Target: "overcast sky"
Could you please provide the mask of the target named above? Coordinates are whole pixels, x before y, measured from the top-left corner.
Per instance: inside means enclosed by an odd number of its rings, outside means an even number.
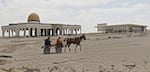
[[[99,23],[103,23],[105,22],[111,25],[112,24],[113,24],[134,23],[139,24],[150,26],[150,0],[0,0],[0,26],[4,25],[8,25],[10,23],[26,22],[27,20],[27,16],[31,13],[36,13],[40,16],[41,22],[46,23],[50,23],[77,24],[82,25],[82,31],[85,32],[96,32],[96,29],[93,27],[95,26]],[[0,32],[1,34],[1,30]]]

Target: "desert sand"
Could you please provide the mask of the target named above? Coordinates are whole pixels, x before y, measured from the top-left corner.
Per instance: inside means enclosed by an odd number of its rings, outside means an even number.
[[[0,38],[0,55],[4,55],[0,58],[0,72],[150,72],[150,36],[149,34],[141,33],[134,33],[114,34],[102,34],[94,33],[90,34],[86,34],[86,36],[87,40],[83,40],[81,43],[82,49],[81,53],[78,47],[76,54],[74,51],[76,46],[72,44],[70,48],[71,48],[71,53],[67,48],[67,53],[63,52],[59,54],[55,53],[55,49],[53,46],[51,49],[51,54],[43,54],[43,49],[41,48],[44,44],[44,39],[48,38],[46,37],[42,37],[34,38],[36,37],[28,38]],[[52,43],[53,44],[55,44],[56,35],[55,37],[51,37]],[[67,37],[75,37],[73,36],[62,36],[63,39]],[[11,56],[9,57],[2,57],[4,56]]]

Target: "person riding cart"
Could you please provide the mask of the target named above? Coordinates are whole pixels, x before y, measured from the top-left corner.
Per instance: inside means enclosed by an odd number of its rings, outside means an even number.
[[[49,38],[45,39],[45,45],[44,50],[44,54],[50,54],[50,50],[51,44],[50,37],[47,37]]]
[[[56,45],[55,50],[56,48],[56,53],[61,53],[62,51],[63,44],[60,36],[56,39]]]

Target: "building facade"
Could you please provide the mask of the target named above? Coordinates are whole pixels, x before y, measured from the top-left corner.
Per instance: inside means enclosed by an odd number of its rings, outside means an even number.
[[[42,23],[40,22],[40,18],[36,13],[32,13],[28,16],[27,23],[22,23],[10,24],[6,26],[5,26],[0,27],[2,28],[2,37],[8,37],[6,36],[11,37],[32,37],[47,36],[52,36],[61,35],[76,34],[80,34],[81,32],[81,27],[80,25],[76,25],[62,24],[56,24],[46,23]]]
[[[101,24],[97,24],[97,26],[96,27],[98,32],[109,33],[116,33],[129,32],[146,32],[146,27],[148,26],[134,24],[127,24],[113,25],[107,25],[107,23],[103,23]]]

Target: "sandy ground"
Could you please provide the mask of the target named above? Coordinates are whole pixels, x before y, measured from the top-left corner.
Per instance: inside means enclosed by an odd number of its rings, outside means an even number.
[[[12,39],[6,38],[0,38],[0,55],[5,55],[12,56],[12,58],[8,58],[0,57],[0,72],[150,72],[150,35],[148,34],[119,34],[96,34],[92,33],[94,34],[86,34],[87,40],[81,42],[82,47],[82,51],[80,52],[78,47],[76,53],[74,52],[75,48],[75,45],[71,45],[71,52],[68,51],[68,48],[66,53],[56,54],[54,48],[51,48],[51,53],[53,54],[43,54],[43,49],[40,47],[43,46],[45,37],[35,38],[10,38]],[[55,42],[55,38],[57,37],[52,37],[52,40],[51,38],[53,45]],[[67,36],[63,37],[65,36],[61,37],[64,38]]]

